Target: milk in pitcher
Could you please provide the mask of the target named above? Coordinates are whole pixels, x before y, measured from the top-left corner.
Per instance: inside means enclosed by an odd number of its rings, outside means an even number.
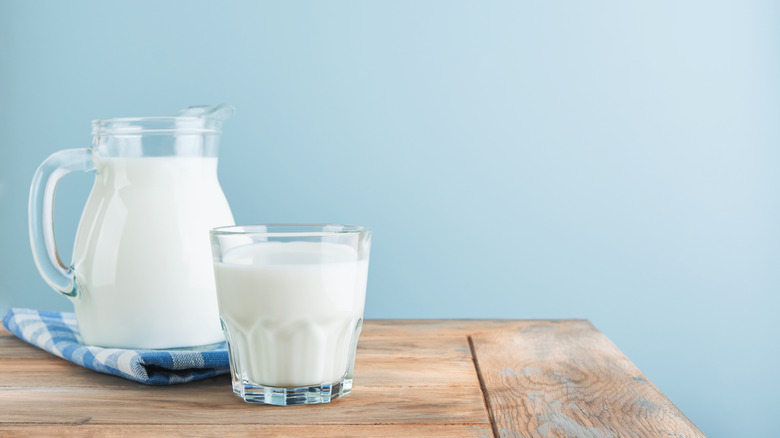
[[[233,224],[233,218],[217,179],[217,158],[200,156],[120,157],[95,157],[96,179],[81,219],[74,248],[73,265],[81,295],[75,308],[83,341],[91,345],[155,348],[167,348],[217,343],[224,339],[219,323],[208,230],[214,227]]]

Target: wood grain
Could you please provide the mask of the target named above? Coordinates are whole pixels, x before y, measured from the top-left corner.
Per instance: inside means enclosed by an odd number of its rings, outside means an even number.
[[[0,389],[0,406],[4,407],[0,422],[35,424],[82,424],[166,424],[191,423],[226,424],[488,424],[489,420],[482,406],[482,394],[479,388],[465,387],[454,388],[424,387],[419,389],[398,387],[388,388],[355,387],[349,396],[324,405],[280,407],[245,403],[229,390],[229,386],[222,384],[218,386],[200,384],[161,388],[135,387],[106,389],[102,388],[72,388]]]
[[[402,336],[390,337],[378,337],[369,335],[360,337],[357,355],[361,357],[394,357],[401,358],[430,357],[443,359],[448,358],[471,358],[468,340],[465,336],[428,336],[406,337]]]
[[[704,436],[607,338],[586,321],[572,321],[567,323],[528,329],[482,332],[470,336],[478,372],[486,394],[486,401],[496,437],[588,437],[601,438],[625,436],[654,436],[697,437]]]
[[[17,338],[8,332],[0,325],[0,360],[8,358],[34,360],[38,359],[45,360],[50,360],[52,355],[29,344]]]
[[[557,324],[566,324],[582,320],[571,319],[563,320],[550,319],[542,320],[487,320],[465,319],[415,319],[411,320],[395,319],[384,319],[380,320],[370,320],[369,324],[364,324],[361,340],[365,337],[398,337],[406,339],[412,339],[422,337],[465,337],[475,332],[514,329],[519,330],[543,327],[551,327]]]
[[[231,425],[227,427],[223,425],[197,424],[175,425],[123,425],[119,427],[112,425],[85,425],[70,425],[26,426],[18,425],[6,426],[0,425],[0,436],[9,438],[50,437],[115,437],[119,438],[159,436],[200,437],[240,437],[253,436],[298,438],[308,436],[314,436],[326,438],[345,438],[370,436],[377,437],[442,438],[489,438],[493,436],[489,424],[430,425],[426,424],[398,425],[358,425],[350,424],[328,425],[318,425],[315,432],[311,426],[289,425]]]
[[[369,357],[357,357],[355,369],[355,384],[366,387],[469,386],[479,388],[479,382],[471,358],[450,358],[446,359],[419,357],[414,358],[394,357]],[[133,383],[119,377],[94,372],[61,359],[50,358],[50,360],[3,359],[0,377],[0,388],[35,388],[40,386],[41,382],[48,382],[48,387],[70,388],[79,387],[125,387],[135,385],[140,388],[149,388],[145,385]],[[230,388],[230,376],[224,375],[214,378],[219,380],[217,384]],[[195,382],[190,385],[199,384]]]
[[[33,347],[0,329],[0,436],[246,436],[250,435],[346,437],[361,436],[460,437],[534,437],[579,436],[600,438],[626,436],[702,436],[700,431],[605,337],[586,320],[366,320],[358,348],[353,393],[328,405],[281,407],[247,404],[232,393],[228,375],[182,385],[155,388],[87,370]]]

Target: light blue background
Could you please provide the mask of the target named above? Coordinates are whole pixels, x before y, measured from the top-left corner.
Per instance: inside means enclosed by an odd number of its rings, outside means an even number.
[[[48,289],[34,268],[28,243],[26,217],[28,184],[37,165],[56,150],[90,145],[90,120],[109,117],[167,115],[186,105],[228,102],[238,107],[237,115],[226,123],[220,158],[220,180],[239,222],[346,222],[370,225],[375,231],[366,315],[372,318],[589,318],[710,437],[777,436],[779,334],[780,189],[780,3],[769,1],[552,1],[208,2],[0,1],[0,228],[0,312],[13,305],[67,311],[71,304]],[[76,175],[61,183],[56,206],[58,244],[66,260],[92,176]]]

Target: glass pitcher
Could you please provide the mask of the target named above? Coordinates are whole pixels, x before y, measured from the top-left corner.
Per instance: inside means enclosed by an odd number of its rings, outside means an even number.
[[[62,150],[47,158],[34,174],[29,201],[29,227],[34,260],[41,274],[49,285],[72,301],[84,344],[109,347],[157,349],[187,347],[216,343],[224,340],[219,321],[208,231],[213,227],[234,224],[232,213],[217,178],[217,158],[222,122],[233,114],[233,106],[222,105],[214,107],[191,107],[172,117],[103,119],[92,122],[92,148]],[[55,188],[61,177],[72,171],[95,172],[95,180],[78,225],[71,266],[64,265],[56,249],[52,217]]]

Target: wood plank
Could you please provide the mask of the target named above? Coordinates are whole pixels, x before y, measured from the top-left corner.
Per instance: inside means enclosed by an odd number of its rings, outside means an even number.
[[[419,358],[423,357],[444,359],[449,358],[470,358],[471,354],[467,337],[463,336],[419,336],[411,338],[402,336],[391,337],[361,336],[358,343],[357,357],[385,357],[408,358]]]
[[[36,360],[42,359],[46,360],[50,359],[52,355],[16,337],[8,332],[0,325],[0,361],[4,358]]]
[[[314,432],[310,426],[282,425],[212,425],[195,424],[177,425],[123,425],[119,427],[112,425],[85,425],[38,425],[28,426],[22,425],[0,426],[0,436],[11,438],[21,437],[25,438],[38,436],[53,437],[65,437],[69,436],[123,438],[129,437],[170,436],[205,437],[234,437],[259,436],[296,438],[315,435],[322,438],[337,437],[351,438],[368,436],[379,437],[444,438],[492,438],[491,426],[484,424],[433,425],[424,424],[398,425],[317,425]]]
[[[454,389],[464,387],[472,387],[479,388],[480,384],[472,358],[450,358],[368,357],[360,357],[356,358],[355,377],[355,382],[361,386],[378,387],[389,387],[404,386],[413,388],[424,387],[445,387]]]
[[[305,425],[334,424],[490,424],[483,406],[482,393],[479,387],[465,387],[451,388],[427,387],[418,389],[405,387],[362,387],[357,385],[349,396],[321,405],[280,407],[245,403],[227,388],[216,391],[205,382],[166,387],[88,388],[46,388],[43,382],[40,388],[0,388],[0,423],[29,424],[227,424],[278,424]]]
[[[371,357],[357,356],[355,371],[355,383],[364,387],[436,387],[459,387],[466,386],[479,387],[479,382],[471,358],[435,358]],[[44,381],[49,388],[86,387],[114,388],[119,387],[140,387],[144,386],[119,377],[98,373],[52,356],[51,360],[1,359],[0,387],[31,388],[39,387]],[[230,377],[226,375],[210,379],[216,390],[230,391]]]
[[[438,335],[431,329],[412,330],[416,335],[411,337],[403,336],[372,335],[371,333],[361,335],[358,345],[358,357],[377,357],[386,356],[399,357],[471,358],[471,354],[466,335]],[[51,359],[52,355],[0,329],[4,335],[0,337],[0,358],[37,360],[42,359],[47,360]],[[367,321],[366,326],[371,327],[371,321]]]
[[[475,332],[511,329],[521,330],[526,329],[532,330],[544,326],[552,326],[569,321],[583,321],[574,319],[519,320],[515,319],[494,320],[466,319],[382,319],[378,320],[365,320],[362,336],[375,337],[398,337],[409,338],[437,336],[438,337],[467,336]]]
[[[702,432],[648,380],[609,340],[587,321],[569,321],[558,324],[538,327],[531,330],[504,330],[476,333],[470,337],[477,367],[486,395],[487,404],[496,437],[564,437],[672,436],[703,437]]]

